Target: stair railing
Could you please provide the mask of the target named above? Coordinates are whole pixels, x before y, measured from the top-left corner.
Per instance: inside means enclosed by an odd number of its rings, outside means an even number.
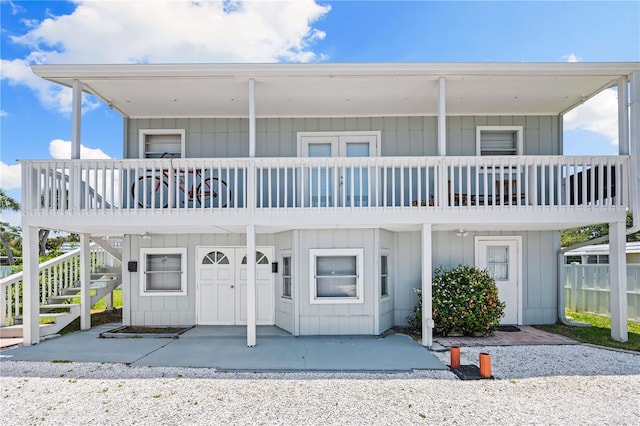
[[[40,264],[38,270],[40,291],[39,304],[46,304],[49,298],[61,294],[63,289],[75,286],[80,277],[80,248],[74,250]],[[0,280],[0,327],[14,325],[16,317],[23,316],[23,272],[18,272]],[[94,273],[98,268],[107,265],[109,254],[93,242],[90,247],[90,272]]]

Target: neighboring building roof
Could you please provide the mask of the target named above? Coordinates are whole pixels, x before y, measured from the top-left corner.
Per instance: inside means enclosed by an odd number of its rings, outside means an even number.
[[[439,77],[445,77],[446,115],[556,115],[571,109],[606,88],[616,84],[618,79],[640,69],[640,63],[392,63],[232,64],[141,64],[119,65],[32,65],[33,72],[44,79],[70,87],[75,79],[82,82],[84,90],[97,96],[122,115],[133,118],[172,117],[247,117],[249,101],[248,79],[255,79],[256,117],[408,116],[438,115]]]
[[[603,244],[599,245],[595,245],[585,246],[574,250],[568,251],[563,254],[566,256],[573,256],[592,255],[596,255],[609,254],[609,244]],[[635,253],[640,253],[640,242],[627,242],[626,245],[626,254]]]

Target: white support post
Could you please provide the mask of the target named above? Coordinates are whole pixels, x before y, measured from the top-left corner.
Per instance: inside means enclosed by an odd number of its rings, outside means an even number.
[[[617,89],[618,95],[618,121],[619,155],[629,155],[629,121],[628,98],[627,88],[628,84],[626,76],[618,79]]]
[[[437,127],[438,149],[438,155],[443,159],[445,158],[447,153],[446,146],[446,103],[445,78],[441,76],[438,81],[438,123]],[[447,193],[448,189],[448,172],[445,166],[445,162],[441,161],[440,180],[438,188],[439,194],[440,206],[446,206],[448,203],[448,197]]]
[[[247,287],[246,291],[247,315],[247,347],[254,347],[256,344],[256,308],[257,304],[256,299],[257,295],[256,272],[256,250],[255,225],[249,224],[246,229],[247,259]]]
[[[72,136],[71,159],[80,159],[81,135],[81,126],[82,104],[82,83],[78,80],[73,80],[72,89]]]
[[[431,224],[423,224],[422,227],[422,311],[422,345],[428,347],[433,346],[433,331],[434,323],[432,317],[432,228]]]
[[[438,156],[446,156],[446,105],[445,82],[445,78],[440,76],[439,80],[438,103],[438,133],[437,131],[438,139]]]
[[[631,178],[629,181],[630,185],[630,203],[634,218],[634,225],[640,223],[640,70],[631,74],[630,83],[630,93],[629,98],[630,108],[630,120],[629,124],[630,132],[630,148],[631,162],[630,166]]]
[[[78,80],[73,80],[72,89],[72,132],[71,159],[80,159],[81,155],[81,126],[82,104],[82,83]],[[82,176],[80,166],[75,164],[72,169],[70,188],[70,204],[73,210],[77,212],[81,209],[82,203]]]
[[[23,238],[22,242],[23,246],[23,345],[28,346],[38,344],[40,339],[39,322],[39,302],[40,294],[38,272],[39,260],[38,227],[23,226]]]
[[[615,222],[609,224],[610,260],[610,301],[611,323],[611,338],[617,341],[624,342],[628,341],[627,320],[627,275],[626,252],[626,222]]]
[[[90,242],[89,235],[85,234],[81,234],[80,237],[80,286],[81,290],[80,297],[81,302],[80,305],[81,312],[80,321],[80,326],[81,330],[87,330],[91,328],[91,319],[90,310],[91,306],[90,281]]]
[[[256,127],[255,104],[255,79],[249,79],[249,157],[254,158],[256,154]]]

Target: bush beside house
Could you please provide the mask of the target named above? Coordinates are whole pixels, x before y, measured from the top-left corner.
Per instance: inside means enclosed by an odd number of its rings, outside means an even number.
[[[466,335],[489,335],[493,333],[505,309],[505,303],[498,300],[498,291],[495,281],[486,271],[467,265],[459,265],[458,267],[448,270],[441,266],[434,271],[432,290],[432,302],[434,326],[434,334],[439,335],[461,334]],[[418,305],[414,308],[414,312],[409,318],[409,324],[414,328],[420,330],[422,325],[422,305],[420,296]],[[415,290],[421,297],[421,289]]]

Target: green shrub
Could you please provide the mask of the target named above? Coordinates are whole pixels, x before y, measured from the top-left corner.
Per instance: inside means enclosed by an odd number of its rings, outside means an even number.
[[[432,290],[432,315],[434,322],[434,335],[447,335],[455,333],[466,335],[472,335],[476,334],[489,335],[493,333],[496,325],[504,313],[505,303],[498,300],[498,290],[494,279],[489,276],[488,272],[468,265],[461,265],[450,270],[446,270],[441,266],[434,271]],[[422,322],[422,307],[421,298],[419,296],[419,303],[414,309],[414,313],[408,318],[410,326],[421,330]],[[416,288],[417,294],[421,296],[421,290]]]

